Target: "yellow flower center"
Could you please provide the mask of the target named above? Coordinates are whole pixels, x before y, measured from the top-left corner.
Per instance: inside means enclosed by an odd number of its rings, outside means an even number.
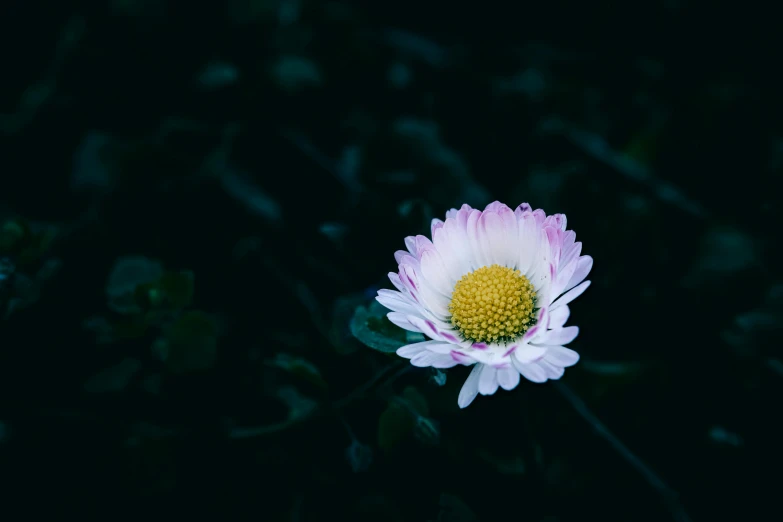
[[[534,322],[534,299],[536,294],[530,281],[517,270],[495,264],[482,267],[461,277],[454,288],[448,309],[451,314],[451,322],[461,333],[464,339],[475,342],[494,343],[503,343],[512,341],[520,337]]]

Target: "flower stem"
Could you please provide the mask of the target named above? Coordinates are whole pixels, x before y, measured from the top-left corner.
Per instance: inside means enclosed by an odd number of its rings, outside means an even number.
[[[566,399],[582,418],[586,420],[600,436],[608,442],[629,464],[634,467],[663,498],[674,519],[678,522],[691,522],[690,518],[679,501],[677,492],[672,489],[647,465],[620,441],[589,409],[585,403],[576,393],[563,383],[557,382],[555,386],[562,396]]]

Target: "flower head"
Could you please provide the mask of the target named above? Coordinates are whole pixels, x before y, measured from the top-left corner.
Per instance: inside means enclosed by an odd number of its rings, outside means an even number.
[[[594,262],[590,256],[581,256],[581,243],[575,241],[575,232],[566,229],[566,217],[562,214],[547,215],[540,209],[534,211],[525,202],[513,210],[496,201],[481,211],[467,205],[447,212],[445,221],[433,219],[431,240],[421,235],[404,239],[408,251],[395,252],[400,271],[388,275],[397,291],[383,289],[378,292],[377,300],[392,311],[388,313],[389,320],[403,329],[423,333],[429,340],[401,347],[396,354],[410,359],[413,366],[447,368],[457,365],[474,366],[459,395],[458,403],[461,408],[468,406],[478,394],[491,395],[500,387],[510,391],[520,383],[520,375],[530,381],[539,383],[562,377],[565,368],[574,365],[580,357],[576,352],[563,346],[574,340],[578,333],[578,326],[564,326],[569,316],[568,304],[590,285],[585,280]]]

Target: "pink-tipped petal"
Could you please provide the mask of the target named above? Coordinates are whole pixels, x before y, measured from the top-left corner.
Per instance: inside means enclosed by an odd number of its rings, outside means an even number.
[[[529,203],[521,203],[515,210],[515,214],[519,217],[521,218],[524,213],[528,213],[532,212],[532,208]]]
[[[392,283],[398,291],[403,292],[405,288],[400,278],[399,274],[398,274],[394,272],[389,272],[388,275],[389,278]]]
[[[567,220],[565,214],[554,214],[546,218],[544,224],[546,226],[550,226],[558,230],[562,231],[566,231]]]
[[[412,257],[410,253],[406,251],[400,250],[399,250],[394,253],[395,262],[396,261],[398,265],[402,263],[405,259],[407,257]]]
[[[486,206],[484,210],[484,212],[499,212],[504,209],[506,209],[510,210],[508,206],[498,201],[494,201]]]
[[[560,261],[560,266],[565,266],[576,260],[581,252],[582,244],[581,242],[575,242],[576,234],[572,231],[568,231],[564,233],[563,240],[563,244]]]
[[[449,354],[452,359],[458,364],[467,366],[476,363],[476,360],[473,358],[460,351],[455,350],[451,350]]]
[[[559,262],[562,243],[562,232],[552,227],[545,227],[544,229],[549,247],[549,252],[548,259],[553,262]]]
[[[541,325],[542,332],[548,328],[549,322],[549,308],[546,306],[542,306],[544,307],[540,308],[537,314],[536,324]]]
[[[417,235],[414,239],[417,251],[417,257],[420,257],[423,249],[427,248],[432,246],[432,243],[430,239],[423,235]]]
[[[560,267],[556,274],[555,278],[550,290],[551,296],[558,296],[566,290],[566,286],[574,274],[578,266],[578,262],[574,261],[568,265]]]
[[[404,240],[405,245],[407,249],[413,256],[417,256],[416,242],[414,236],[407,236]]]
[[[444,342],[454,344],[460,344],[460,340],[452,333],[448,324],[432,319],[413,316],[408,316],[407,320],[421,332],[434,341]]]
[[[529,342],[533,339],[538,336],[541,331],[543,331],[543,326],[538,324],[526,331],[522,338],[522,342]]]
[[[565,287],[563,291],[568,291],[583,281],[589,274],[593,265],[593,258],[590,256],[581,256],[577,262],[577,266],[574,273]]]

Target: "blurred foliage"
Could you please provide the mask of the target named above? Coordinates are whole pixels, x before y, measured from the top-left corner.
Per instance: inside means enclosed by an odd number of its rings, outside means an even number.
[[[47,501],[22,506],[29,515],[98,514],[204,516],[222,519],[402,521],[585,520],[689,520],[761,519],[774,509],[776,483],[766,478],[783,460],[776,417],[783,380],[783,283],[773,268],[780,237],[783,136],[776,17],[748,7],[672,1],[604,6],[569,3],[515,4],[259,0],[196,4],[177,0],[108,0],[84,3],[19,2],[0,21],[6,73],[0,93],[0,455],[8,512],[31,493]],[[468,371],[420,369],[394,355],[395,349],[423,338],[392,325],[375,299],[407,235],[429,234],[431,220],[464,203],[481,206],[495,199],[563,213],[596,263],[590,291],[571,308],[581,360],[559,386],[523,384],[459,410],[455,401]]]

